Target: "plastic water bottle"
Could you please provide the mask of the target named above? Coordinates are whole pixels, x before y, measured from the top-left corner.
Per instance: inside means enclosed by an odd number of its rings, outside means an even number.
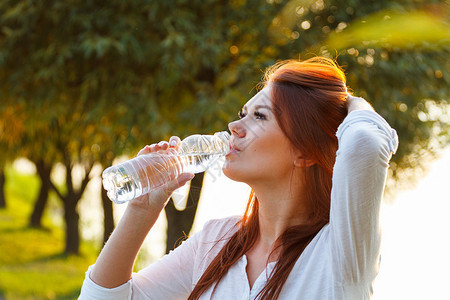
[[[186,172],[195,173],[203,172],[216,162],[219,157],[227,154],[230,150],[230,134],[225,131],[218,132],[213,135],[193,135],[189,136],[183,140],[176,151],[169,149],[169,151],[160,151],[138,156],[121,164],[107,168],[102,174],[103,184],[109,198],[114,202],[119,204],[124,203],[145,194],[171,180],[175,179],[179,175]]]

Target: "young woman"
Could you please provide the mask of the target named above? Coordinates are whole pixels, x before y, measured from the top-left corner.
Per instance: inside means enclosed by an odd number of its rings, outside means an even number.
[[[230,124],[232,150],[226,157],[223,173],[231,179],[247,183],[252,189],[247,209],[242,217],[232,217],[208,222],[201,232],[194,235],[165,257],[136,274],[132,274],[134,261],[143,241],[167,202],[172,192],[192,178],[193,174],[184,174],[148,195],[131,201],[117,227],[102,251],[95,265],[89,268],[79,299],[318,299],[370,299],[374,280],[378,269],[380,246],[379,212],[389,160],[397,147],[397,134],[372,108],[366,101],[348,94],[344,74],[331,59],[315,58],[305,61],[287,61],[276,65],[267,71],[263,89],[245,104],[239,114],[240,119]],[[174,136],[170,141],[151,145],[141,150],[140,154],[176,147],[180,140]]]

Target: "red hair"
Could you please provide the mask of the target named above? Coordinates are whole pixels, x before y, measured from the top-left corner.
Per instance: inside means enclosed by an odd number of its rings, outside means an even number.
[[[346,80],[343,72],[333,60],[326,58],[320,58],[316,57],[302,62],[290,60],[278,63],[266,71],[264,85],[271,85],[271,97],[274,113],[280,128],[295,148],[299,149],[303,156],[315,163],[304,171],[304,181],[306,205],[310,213],[308,223],[287,228],[280,237],[276,240],[273,252],[279,251],[279,258],[265,286],[258,295],[259,299],[277,299],[295,263],[305,248],[323,226],[329,222],[330,200],[333,168],[335,161],[338,144],[336,136],[337,129],[347,114],[346,100],[347,96]],[[188,299],[197,299],[211,286],[219,283],[230,267],[252,248],[258,237],[259,229],[258,201],[252,192],[239,228],[226,244],[212,261],[194,288]]]

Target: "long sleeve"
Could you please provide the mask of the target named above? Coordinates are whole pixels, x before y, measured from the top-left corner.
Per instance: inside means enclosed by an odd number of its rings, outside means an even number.
[[[151,265],[133,275],[132,279],[133,283],[133,299],[187,299],[193,287],[192,288],[196,256],[197,258],[198,240],[199,235],[197,234],[182,243],[180,246]]]
[[[352,285],[362,281],[373,281],[378,271],[379,256],[381,236],[379,220],[380,206],[385,184],[390,158],[397,148],[398,144],[397,134],[382,117],[373,111],[361,110],[350,113],[338,129],[337,135],[339,143],[333,177],[333,184],[331,196],[330,225],[330,247],[335,283],[349,289]]]
[[[196,251],[197,234],[183,242],[183,243],[173,251],[162,258],[153,264],[137,273],[134,273],[131,280],[120,286],[112,289],[108,289],[100,286],[93,282],[89,276],[91,267],[87,270],[79,300],[90,299],[132,299],[136,300],[145,299],[186,299],[190,293],[192,286],[193,271]]]
[[[188,297],[196,283],[213,258],[215,257],[229,237],[237,230],[236,224],[240,218],[235,217],[232,217],[220,220],[212,220],[207,222],[202,230],[185,241],[177,248],[154,263],[142,270],[132,275],[132,279],[126,283],[116,288],[110,289],[99,286],[90,279],[89,274],[91,268],[87,271],[79,299],[81,300],[108,299],[131,299],[135,300],[148,299],[163,300],[178,299],[185,299]]]

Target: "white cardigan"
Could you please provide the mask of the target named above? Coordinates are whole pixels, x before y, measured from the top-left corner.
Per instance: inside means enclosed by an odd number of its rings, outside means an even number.
[[[378,272],[381,240],[379,218],[379,211],[387,173],[388,163],[398,144],[397,134],[382,117],[371,111],[362,110],[351,112],[340,126],[337,133],[339,144],[333,178],[331,200],[330,223],[325,225],[305,249],[295,264],[283,288],[279,298],[288,300],[297,299],[318,300],[333,299],[352,300],[370,299],[372,292],[372,284]],[[90,269],[87,271],[79,299],[153,299],[157,300],[186,299],[205,270],[226,242],[226,238],[231,236],[237,229],[238,216],[224,219],[209,221],[202,230],[184,242],[176,249],[153,264],[133,275],[132,279],[121,286],[111,289],[100,287],[89,278]],[[269,263],[250,290],[246,272],[246,256],[244,255],[229,270],[217,287],[215,293],[211,295],[213,287],[202,295],[200,299],[254,299],[265,283],[276,262]]]

